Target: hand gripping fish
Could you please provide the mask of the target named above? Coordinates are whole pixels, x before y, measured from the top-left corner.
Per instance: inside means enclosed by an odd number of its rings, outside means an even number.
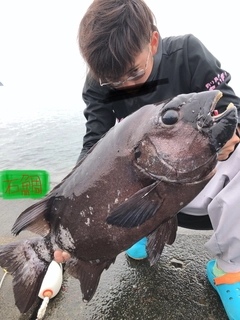
[[[84,301],[89,301],[96,291],[102,272],[114,262],[118,254],[126,250],[143,237],[148,237],[147,249],[148,257],[151,265],[157,262],[165,244],[172,244],[175,239],[177,227],[177,213],[193,199],[204,187],[215,173],[217,161],[217,153],[233,135],[237,124],[237,114],[236,107],[230,104],[224,113],[214,116],[214,109],[222,94],[218,90],[205,92],[179,95],[170,100],[155,104],[146,105],[116,125],[93,147],[85,158],[45,197],[22,212],[13,225],[12,233],[16,235],[26,229],[42,236],[0,246],[0,266],[7,269],[13,276],[13,287],[16,305],[22,313],[30,308],[37,297],[43,277],[53,257],[54,250],[59,248],[70,253],[72,258],[66,263],[65,268],[71,275],[79,280]]]

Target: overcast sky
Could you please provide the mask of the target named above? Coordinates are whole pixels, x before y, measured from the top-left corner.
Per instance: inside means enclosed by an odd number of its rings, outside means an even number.
[[[80,20],[92,1],[86,0],[6,0],[0,0],[0,81],[5,86],[0,88],[0,106],[1,114],[10,112],[21,113],[40,108],[84,108],[81,98],[81,91],[86,72],[86,68],[78,50],[77,41],[77,33]],[[147,0],[146,2],[154,13],[157,19],[157,23],[161,36],[177,35],[191,33],[198,37],[221,62],[223,67],[232,74],[231,84],[236,93],[240,96],[240,82],[238,78],[240,74],[239,51],[239,15],[237,7],[237,1],[209,1],[203,0],[199,2],[184,0],[163,1]]]

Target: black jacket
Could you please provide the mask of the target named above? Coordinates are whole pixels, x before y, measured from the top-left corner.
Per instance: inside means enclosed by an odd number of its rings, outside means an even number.
[[[83,99],[86,104],[86,108],[84,114],[87,120],[86,125],[86,133],[83,139],[83,148],[78,160],[82,159],[87,152],[114,124],[140,108],[146,104],[157,103],[182,93],[190,93],[217,89],[222,91],[223,97],[216,107],[221,113],[231,101],[240,111],[240,100],[228,84],[231,78],[230,74],[226,71],[222,69],[220,63],[197,38],[190,34],[182,36],[168,37],[160,40],[158,50],[154,57],[154,63],[152,71],[147,81],[136,94],[128,93],[122,90],[117,90],[107,86],[101,87],[99,83],[93,79],[88,74],[83,90]]]

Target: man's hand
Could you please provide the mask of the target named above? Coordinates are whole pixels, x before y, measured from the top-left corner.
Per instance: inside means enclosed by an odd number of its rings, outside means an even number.
[[[234,133],[233,137],[225,144],[221,150],[218,155],[218,161],[223,161],[227,159],[228,159],[229,155],[233,152],[235,147],[240,141],[240,139],[236,133]]]
[[[72,256],[68,253],[64,251],[60,250],[55,250],[54,255],[54,260],[58,263],[62,263],[68,261],[71,257]]]

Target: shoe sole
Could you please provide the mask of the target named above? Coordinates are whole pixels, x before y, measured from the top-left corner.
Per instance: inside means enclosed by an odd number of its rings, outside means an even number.
[[[240,283],[238,282],[234,284],[223,284],[216,286],[214,282],[214,278],[216,278],[212,271],[215,263],[215,260],[213,260],[208,262],[207,267],[207,275],[208,279],[212,286],[218,293],[226,312],[229,318],[229,320],[240,320]]]

